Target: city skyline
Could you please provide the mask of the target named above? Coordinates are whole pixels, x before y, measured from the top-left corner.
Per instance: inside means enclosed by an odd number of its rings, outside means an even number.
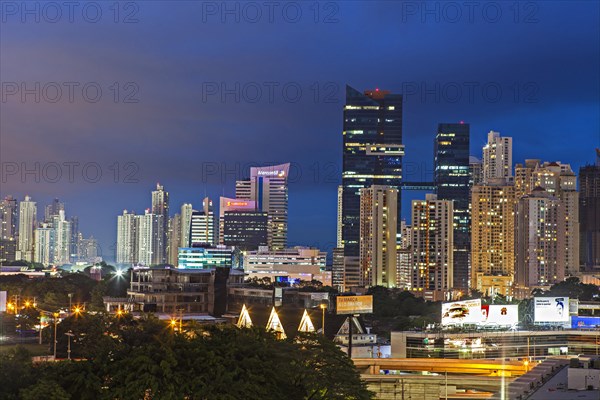
[[[141,212],[148,207],[147,192],[159,181],[169,190],[174,208],[185,202],[198,203],[207,195],[215,200],[224,193],[231,195],[235,172],[221,179],[221,170],[244,170],[246,165],[288,162],[302,167],[302,178],[290,182],[289,241],[296,244],[335,243],[336,188],[341,182],[341,112],[346,84],[361,90],[379,88],[405,94],[403,129],[405,179],[421,175],[423,161],[430,177],[433,169],[431,144],[439,123],[466,121],[471,127],[471,155],[478,155],[490,129],[514,138],[514,163],[530,158],[570,163],[574,170],[594,161],[593,148],[600,145],[598,99],[599,88],[596,16],[599,4],[580,2],[559,3],[550,8],[541,3],[533,21],[516,20],[507,6],[497,24],[483,19],[478,12],[476,21],[459,23],[431,17],[423,23],[420,14],[407,15],[401,3],[383,2],[373,8],[357,2],[340,3],[331,23],[322,23],[327,10],[321,10],[320,23],[314,23],[312,11],[304,8],[302,21],[296,24],[277,18],[273,23],[226,20],[210,15],[204,22],[201,6],[162,8],[143,2],[133,24],[114,24],[107,8],[99,25],[78,19],[75,23],[21,23],[20,16],[8,16],[2,27],[0,67],[3,83],[66,82],[96,82],[103,88],[103,100],[93,104],[82,100],[79,90],[74,102],[21,101],[21,95],[7,95],[0,108],[0,158],[6,175],[0,185],[0,195],[31,196],[40,204],[48,204],[55,196],[64,201],[72,214],[80,216],[81,231],[95,234],[104,250],[116,241],[113,217],[126,208]],[[35,161],[46,167],[51,163],[77,162],[75,183],[70,183],[66,166],[58,183],[7,174],[15,164],[32,169]],[[301,86],[303,97],[295,104],[278,90],[270,103],[264,82],[276,82],[278,89],[289,83]],[[85,182],[80,173],[85,163],[99,163],[103,176],[98,183]],[[238,85],[248,96],[220,98],[221,82],[228,90]],[[425,197],[421,192],[403,195],[402,210],[409,210],[411,200]],[[248,102],[254,82],[264,92],[261,101]],[[362,23],[367,19],[381,21],[378,34]],[[577,73],[565,73],[564,63],[578,61]],[[113,82],[120,83],[120,102],[114,104]],[[133,103],[123,103],[123,97],[138,88]],[[218,47],[212,41],[196,40],[216,35],[223,39]],[[56,55],[53,69],[43,68],[50,55]],[[503,92],[497,102],[492,91],[498,84]],[[85,50],[90,39],[95,43],[93,55]],[[168,21],[163,31],[154,29],[159,21]],[[469,82],[477,89],[469,100]],[[134,47],[141,40],[154,45]],[[358,58],[368,61],[357,63],[347,61]],[[134,82],[137,86],[125,88],[126,82]],[[484,96],[482,89],[486,84],[490,91]],[[321,205],[318,209],[310,205],[317,200]],[[114,170],[121,172],[115,184]],[[221,61],[206,64],[205,59]],[[273,57],[280,52],[286,57]]]

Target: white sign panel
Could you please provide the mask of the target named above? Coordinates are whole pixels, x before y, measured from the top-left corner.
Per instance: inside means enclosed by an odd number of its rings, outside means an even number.
[[[481,309],[482,317],[482,325],[501,326],[513,326],[517,324],[519,320],[518,305],[482,305]]]
[[[482,320],[481,299],[475,299],[473,300],[468,300],[451,302],[442,304],[442,316],[441,321],[442,325],[467,324],[479,324]]]
[[[0,312],[6,312],[7,294],[7,292],[5,291],[0,291]]]
[[[536,297],[534,300],[534,322],[569,322],[569,297]]]

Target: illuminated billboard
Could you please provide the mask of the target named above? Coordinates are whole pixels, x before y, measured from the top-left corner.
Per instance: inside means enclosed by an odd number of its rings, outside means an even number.
[[[364,295],[360,296],[337,296],[337,314],[356,314],[373,313],[373,299],[372,295]]]
[[[251,178],[263,177],[270,178],[283,178],[287,179],[289,174],[290,162],[285,164],[262,167],[251,167],[251,175],[250,173]]]
[[[569,297],[534,297],[534,322],[569,322]]]
[[[253,211],[257,209],[256,202],[252,200],[238,199],[234,198],[220,197],[220,209],[219,216],[223,217],[225,212],[232,211],[244,211],[249,210]]]
[[[481,323],[482,325],[501,326],[513,326],[519,323],[519,314],[518,305],[482,305],[481,308],[482,318]]]
[[[472,300],[457,301],[442,304],[442,316],[441,321],[442,325],[469,324],[479,324],[483,319],[482,314],[481,299],[474,299]]]

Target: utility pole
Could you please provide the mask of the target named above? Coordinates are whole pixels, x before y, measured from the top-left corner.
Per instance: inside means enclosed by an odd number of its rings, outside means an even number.
[[[59,313],[55,313],[53,314],[54,316],[54,359],[56,362],[57,348],[57,326]]]
[[[69,332],[68,332],[64,334],[68,336],[68,351],[67,349],[68,356],[68,360],[71,360],[71,337],[75,336],[74,335],[70,329]]]

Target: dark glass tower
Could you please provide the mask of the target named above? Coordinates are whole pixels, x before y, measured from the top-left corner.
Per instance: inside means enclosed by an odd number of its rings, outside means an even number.
[[[457,289],[468,289],[470,265],[469,259],[470,249],[470,186],[469,165],[470,125],[462,123],[439,123],[438,132],[434,141],[434,180],[439,200],[452,200],[454,204],[454,224],[453,287]]]
[[[344,248],[344,256],[359,257],[360,223],[360,189],[376,185],[386,185],[400,189],[402,177],[402,157],[404,153],[402,142],[402,95],[395,94],[377,89],[361,93],[350,86],[346,86],[346,103],[344,109],[343,138],[342,207],[342,240]],[[401,202],[399,197],[398,202],[399,209]]]
[[[239,210],[237,211],[225,211],[223,219],[223,244],[227,246],[234,246],[238,248],[242,251],[257,251],[259,246],[268,246],[268,212]]]
[[[579,168],[579,202],[580,246],[580,262],[587,270],[591,270],[596,266],[600,265],[600,150],[597,150],[597,156],[596,165],[587,165]]]

